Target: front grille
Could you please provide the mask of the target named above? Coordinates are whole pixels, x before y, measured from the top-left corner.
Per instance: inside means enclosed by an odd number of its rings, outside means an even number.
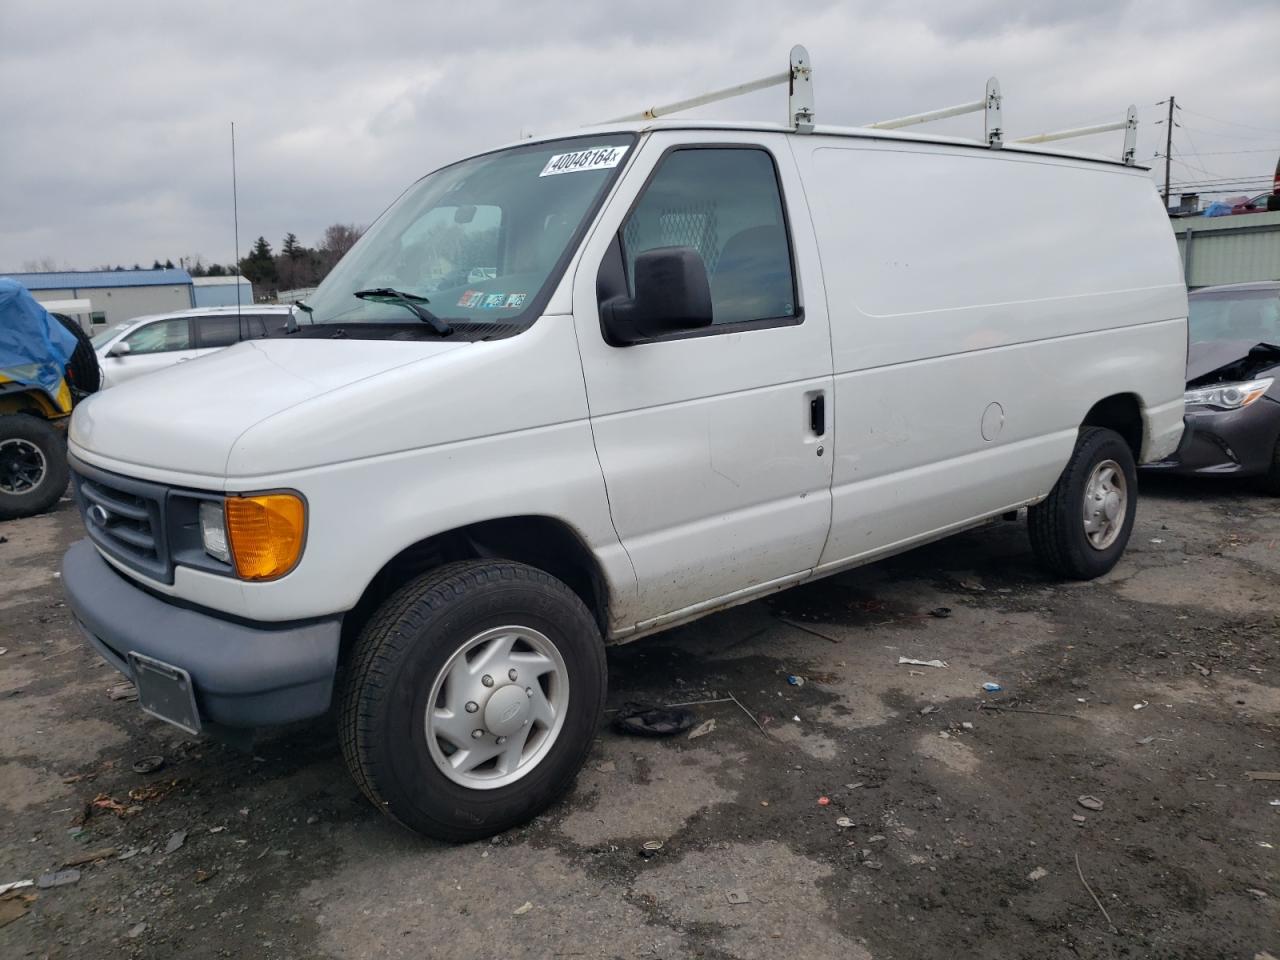
[[[90,539],[105,553],[126,566],[155,580],[171,584],[173,577],[165,530],[165,504],[167,491],[164,486],[114,475],[77,462],[73,464],[73,476],[77,502]]]

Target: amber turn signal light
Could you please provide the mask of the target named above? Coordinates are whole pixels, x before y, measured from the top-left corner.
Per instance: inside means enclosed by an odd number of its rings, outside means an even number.
[[[242,497],[228,497],[225,501],[227,532],[234,566],[239,577],[246,580],[270,580],[283,576],[295,566],[302,550],[305,530],[305,504],[298,495],[287,493],[272,493]]]

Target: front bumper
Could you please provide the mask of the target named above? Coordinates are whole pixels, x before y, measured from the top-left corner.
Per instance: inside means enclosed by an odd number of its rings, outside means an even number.
[[[1226,476],[1249,477],[1263,475],[1271,469],[1280,431],[1280,403],[1264,397],[1244,409],[1231,411],[1193,410],[1186,413],[1183,437],[1177,451],[1165,460],[1145,465],[1144,469],[1181,475]]]
[[[127,658],[130,651],[185,669],[190,675],[201,720],[228,727],[248,728],[286,723],[321,715],[329,708],[339,652],[341,616],[290,624],[244,624],[156,597],[114,570],[87,539],[75,543],[63,557],[62,580],[70,608],[94,649],[117,670],[134,680]]]

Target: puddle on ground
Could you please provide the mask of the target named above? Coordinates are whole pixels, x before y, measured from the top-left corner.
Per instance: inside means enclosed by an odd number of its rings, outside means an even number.
[[[898,600],[881,597],[861,586],[842,582],[838,579],[829,579],[813,583],[799,585],[764,601],[776,617],[814,625],[824,624],[857,627],[889,626],[918,619],[920,612]]]

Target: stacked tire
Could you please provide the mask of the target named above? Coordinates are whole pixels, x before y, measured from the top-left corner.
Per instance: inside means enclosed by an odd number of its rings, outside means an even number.
[[[101,384],[101,372],[91,340],[75,319],[53,312],[53,317],[76,338],[77,344],[65,370],[65,377],[76,399],[97,392]]]

